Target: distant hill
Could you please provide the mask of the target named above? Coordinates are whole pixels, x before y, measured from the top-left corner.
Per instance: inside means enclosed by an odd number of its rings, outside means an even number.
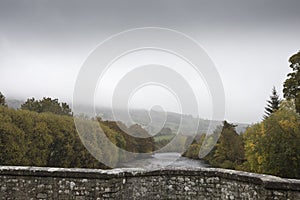
[[[205,133],[212,134],[215,129],[218,125],[222,125],[222,121],[206,120],[208,119],[197,118],[191,115],[182,114],[171,112],[167,112],[165,113],[161,111],[151,110],[149,114],[147,110],[139,109],[134,109],[130,111],[131,119],[137,124],[139,124],[151,134],[153,135],[159,132],[162,127],[169,128],[175,133],[178,131],[185,135],[192,135],[200,133]],[[101,117],[105,120],[115,120],[112,113],[112,109],[101,107],[102,108],[97,107],[96,110],[97,116]],[[7,99],[6,101],[9,108],[19,109],[25,101],[21,100],[13,99]],[[243,133],[249,125],[244,123],[234,123],[236,126],[236,130],[238,134]],[[80,106],[78,112],[85,114],[90,112],[93,108],[84,105]],[[124,110],[117,110],[118,116],[125,116],[128,112]],[[133,125],[130,120],[126,120],[118,119],[128,126]],[[178,130],[180,125],[181,123],[180,130]],[[194,130],[198,130],[195,133]],[[89,117],[94,117],[93,115]]]
[[[146,110],[140,109],[131,109],[130,112],[130,116],[134,123],[139,124],[151,134],[153,135],[159,132],[161,128],[170,128],[176,134],[178,130],[180,134],[188,135],[192,135],[201,133],[205,133],[212,134],[218,125],[222,125],[222,121],[209,120],[195,117],[191,115],[182,114],[170,112],[165,113],[161,111],[151,110],[150,113]],[[111,109],[101,107],[103,108],[96,108],[96,115],[99,116],[105,120],[114,120],[121,121],[128,126],[133,124],[130,120],[126,118],[127,111],[123,110],[115,110],[119,118],[115,119]],[[243,133],[249,125],[244,123],[232,123],[236,125],[236,130],[238,134]],[[81,106],[79,112],[85,114],[93,109],[89,107]],[[180,129],[178,128],[181,123]],[[193,130],[197,130],[196,132]]]
[[[218,125],[222,125],[222,121],[206,120],[208,119],[197,118],[191,115],[182,114],[171,112],[167,112],[165,113],[161,111],[151,110],[149,114],[147,110],[139,109],[130,110],[131,119],[137,124],[141,125],[145,129],[151,134],[153,135],[159,132],[162,127],[171,129],[175,133],[179,132],[185,135],[192,135],[201,133],[205,133],[212,134],[215,129]],[[105,120],[115,120],[112,113],[112,109],[102,107],[98,107],[96,110],[97,116],[101,117]],[[6,99],[7,104],[9,108],[19,109],[25,101],[21,100],[13,99]],[[244,132],[249,125],[244,123],[233,123],[238,126],[236,126],[236,130],[239,134]],[[90,113],[93,108],[89,106],[81,105],[77,111],[77,112],[85,114]],[[127,112],[128,111],[117,109],[118,116],[126,116]],[[120,121],[129,126],[134,124],[128,120],[116,119]],[[181,123],[180,130],[178,130],[180,125]],[[89,117],[95,117],[94,115]],[[194,130],[198,130],[195,133]],[[123,118],[126,119],[126,117]]]

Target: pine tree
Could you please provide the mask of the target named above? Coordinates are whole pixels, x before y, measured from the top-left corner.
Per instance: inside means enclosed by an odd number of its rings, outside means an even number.
[[[267,106],[265,108],[265,115],[263,117],[264,119],[268,118],[271,114],[277,110],[278,110],[279,106],[279,105],[281,101],[278,95],[275,87],[273,87],[272,91],[272,95],[270,96],[270,100],[267,101]]]

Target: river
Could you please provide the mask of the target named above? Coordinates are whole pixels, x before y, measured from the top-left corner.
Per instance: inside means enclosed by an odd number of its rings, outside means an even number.
[[[189,168],[198,167],[209,167],[209,165],[202,160],[196,160],[183,157],[178,153],[174,152],[169,152],[167,153],[157,153],[153,154],[151,158],[141,159],[134,160],[134,161],[122,164],[122,167],[127,168],[137,168],[152,169],[156,169],[169,166],[180,167],[191,167]]]

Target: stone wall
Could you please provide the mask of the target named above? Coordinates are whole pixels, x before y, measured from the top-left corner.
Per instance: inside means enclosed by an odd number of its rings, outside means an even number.
[[[278,177],[228,170],[213,168],[196,168],[191,169],[181,168],[170,168],[150,171],[139,169],[123,169],[105,170],[83,169],[44,168],[34,167],[12,167],[4,166],[0,168],[0,199],[73,199],[77,200],[90,199],[246,199],[300,199],[300,180],[284,179]]]

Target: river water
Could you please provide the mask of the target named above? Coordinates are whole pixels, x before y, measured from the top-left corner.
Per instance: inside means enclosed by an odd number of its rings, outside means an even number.
[[[151,158],[141,159],[135,160],[131,162],[122,164],[122,167],[127,168],[137,168],[152,169],[156,169],[169,166],[180,167],[187,167],[191,168],[196,167],[208,167],[210,166],[204,162],[206,161],[200,160],[196,160],[183,157],[178,153],[174,152],[169,152],[167,153],[157,153],[153,154]]]

